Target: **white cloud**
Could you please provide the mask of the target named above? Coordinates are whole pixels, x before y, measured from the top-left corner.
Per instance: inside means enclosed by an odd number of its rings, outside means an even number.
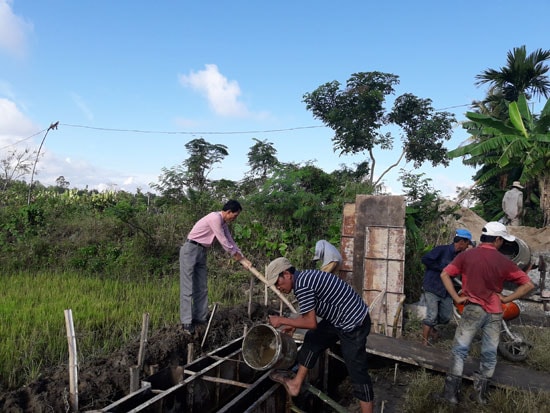
[[[27,36],[33,29],[32,23],[26,21],[22,18],[14,14],[12,8],[13,0],[0,0],[0,50],[4,50],[17,57],[22,57],[26,54],[27,44]]]
[[[8,145],[14,146],[18,142],[22,143],[27,140],[26,138],[34,134],[39,131],[39,127],[23,115],[14,102],[8,99],[0,98],[0,149],[1,149]]]
[[[205,96],[214,112],[222,116],[233,117],[246,117],[251,115],[245,104],[239,101],[241,91],[238,82],[229,80],[219,72],[217,65],[213,64],[205,64],[205,70],[195,72],[191,71],[190,75],[179,75],[179,81],[185,87],[190,87]]]

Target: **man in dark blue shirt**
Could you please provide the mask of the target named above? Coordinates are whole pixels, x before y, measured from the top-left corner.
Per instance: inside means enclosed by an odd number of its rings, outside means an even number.
[[[283,332],[292,334],[296,328],[308,329],[298,355],[299,368],[295,377],[291,378],[281,374],[275,374],[270,377],[283,384],[291,396],[297,396],[309,370],[313,368],[319,357],[330,346],[340,341],[343,356],[353,387],[353,395],[359,399],[362,413],[373,413],[373,386],[368,370],[366,343],[371,324],[367,305],[357,293],[345,282],[332,274],[318,270],[297,271],[287,258],[282,257],[274,260],[267,266],[266,277],[269,286],[274,286],[280,291],[287,294],[293,291],[299,303],[300,315],[296,318],[269,316],[269,323],[276,328],[283,326]],[[322,318],[318,323],[317,317]]]
[[[422,330],[423,344],[428,345],[430,340],[439,337],[435,325],[442,324],[446,324],[450,321],[453,303],[451,298],[441,280],[441,272],[459,253],[465,250],[471,245],[472,236],[469,230],[460,228],[456,230],[454,239],[452,244],[438,246],[433,249],[422,257],[422,262],[426,268],[423,282],[424,298],[426,306],[426,316],[422,322],[423,326]]]

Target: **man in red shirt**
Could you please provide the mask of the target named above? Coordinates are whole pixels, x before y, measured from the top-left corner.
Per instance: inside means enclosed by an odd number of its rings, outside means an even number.
[[[502,319],[502,304],[521,298],[532,290],[534,286],[527,274],[506,256],[498,252],[505,241],[514,241],[515,237],[509,234],[505,226],[498,222],[489,222],[483,228],[479,246],[459,254],[441,273],[442,282],[454,301],[465,305],[462,315],[455,333],[452,351],[453,358],[449,373],[446,378],[444,391],[442,397],[452,404],[457,404],[465,359],[468,355],[471,343],[477,331],[482,330],[482,342],[479,371],[474,372],[474,388],[477,393],[477,401],[483,404],[487,403],[486,395],[489,379],[493,376],[497,360],[497,351],[500,335]],[[512,294],[506,296],[502,295],[504,281],[511,281],[519,286]],[[462,274],[462,296],[457,294],[451,278]]]

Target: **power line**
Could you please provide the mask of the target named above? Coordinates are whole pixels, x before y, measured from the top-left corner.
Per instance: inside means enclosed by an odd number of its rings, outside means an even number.
[[[222,131],[218,132],[210,131],[156,131],[152,130],[130,129],[117,128],[95,127],[83,125],[58,123],[60,126],[113,132],[124,132],[148,134],[188,135],[224,135],[247,134],[273,133],[282,132],[321,128],[327,127],[323,125],[317,125],[287,128],[263,130],[237,131]],[[44,129],[13,143],[0,148],[2,150],[17,145],[38,135],[46,131],[48,129]],[[435,109],[435,111],[442,111],[455,108],[472,106],[470,104],[459,105],[451,106],[439,109]]]
[[[48,128],[37,132],[30,136],[22,139],[11,144],[5,146],[1,148],[0,149],[1,150],[14,146],[20,143],[30,139],[37,135],[41,134],[47,130]]]
[[[151,130],[129,129],[94,127],[83,125],[65,124],[60,122],[60,126],[64,126],[76,128],[82,128],[96,130],[118,132],[127,132],[149,134],[170,134],[174,135],[178,134],[185,135],[223,135],[238,134],[271,133],[298,130],[320,128],[325,127],[321,125],[317,126],[307,126],[279,129],[263,130],[241,131],[224,131],[220,132],[204,131],[155,131]]]

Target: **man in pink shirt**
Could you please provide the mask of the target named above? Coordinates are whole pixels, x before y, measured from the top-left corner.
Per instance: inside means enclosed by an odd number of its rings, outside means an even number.
[[[442,397],[452,404],[457,404],[462,377],[464,362],[468,355],[471,343],[478,330],[482,330],[482,341],[479,371],[474,372],[474,388],[477,394],[475,399],[482,404],[487,403],[486,395],[489,379],[493,376],[497,361],[497,349],[500,337],[502,318],[502,305],[522,297],[531,291],[534,286],[527,274],[523,271],[510,259],[498,251],[505,241],[514,241],[515,237],[509,234],[506,227],[498,222],[489,222],[484,226],[480,239],[481,244],[476,248],[470,249],[460,254],[442,270],[441,280],[455,303],[464,303],[464,309],[455,334],[452,351],[453,358],[449,373],[446,378],[444,391]],[[510,281],[518,285],[517,289],[508,296],[502,295],[504,281]],[[451,278],[462,274],[462,296],[457,294]]]
[[[236,219],[242,210],[240,203],[235,200],[229,200],[223,207],[221,211],[212,212],[197,221],[189,233],[185,242],[180,249],[179,263],[180,267],[180,319],[184,331],[194,335],[196,325],[205,324],[208,313],[207,264],[207,250],[216,238],[220,244],[235,260],[240,261],[243,266],[249,268],[253,265],[242,254],[232,237],[227,225]]]

